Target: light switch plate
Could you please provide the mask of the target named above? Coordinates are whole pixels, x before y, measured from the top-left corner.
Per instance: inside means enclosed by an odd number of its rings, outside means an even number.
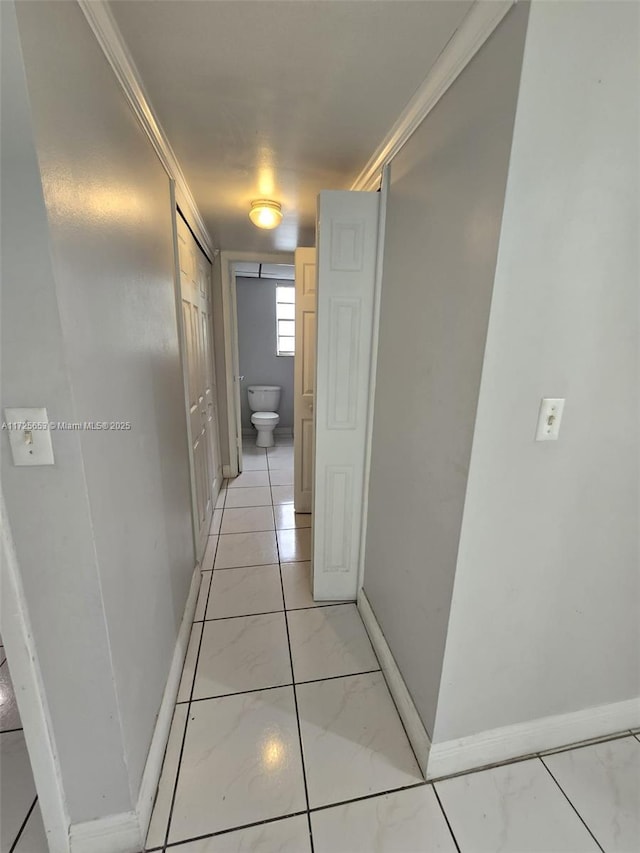
[[[47,412],[45,408],[21,408],[4,408],[5,419],[2,429],[8,431],[14,466],[30,466],[53,465],[54,461],[52,442]]]
[[[540,404],[536,434],[536,441],[546,441],[558,439],[562,415],[565,402],[565,398],[543,398]]]

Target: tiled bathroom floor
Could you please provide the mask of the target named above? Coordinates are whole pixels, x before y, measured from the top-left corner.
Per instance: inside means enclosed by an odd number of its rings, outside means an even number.
[[[288,442],[267,451],[245,446],[243,473],[222,492],[215,511],[196,614],[146,848],[180,853],[499,853],[637,853],[640,849],[640,742],[632,731],[596,744],[542,756],[425,785],[354,603],[314,604],[310,591],[310,517],[293,514],[293,450]]]

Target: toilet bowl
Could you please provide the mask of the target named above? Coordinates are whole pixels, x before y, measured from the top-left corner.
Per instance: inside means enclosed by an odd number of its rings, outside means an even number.
[[[257,431],[256,447],[270,447],[274,445],[274,431],[280,419],[277,413],[280,400],[281,386],[249,386],[247,390],[249,407],[252,412],[251,421]]]
[[[256,412],[251,417],[251,423],[255,426],[257,431],[256,446],[261,447],[270,447],[274,445],[274,430],[279,422],[280,418],[278,414],[273,412]]]

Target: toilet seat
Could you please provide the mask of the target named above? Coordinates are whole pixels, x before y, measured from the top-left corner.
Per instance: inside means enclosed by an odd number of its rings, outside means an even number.
[[[264,426],[275,425],[279,420],[279,414],[272,412],[254,412],[251,417],[251,422],[256,426],[260,425]]]

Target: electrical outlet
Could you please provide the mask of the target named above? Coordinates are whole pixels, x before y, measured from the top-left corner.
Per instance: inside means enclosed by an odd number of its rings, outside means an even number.
[[[536,441],[546,441],[558,439],[562,415],[565,402],[565,398],[543,398],[540,404],[536,436]]]

